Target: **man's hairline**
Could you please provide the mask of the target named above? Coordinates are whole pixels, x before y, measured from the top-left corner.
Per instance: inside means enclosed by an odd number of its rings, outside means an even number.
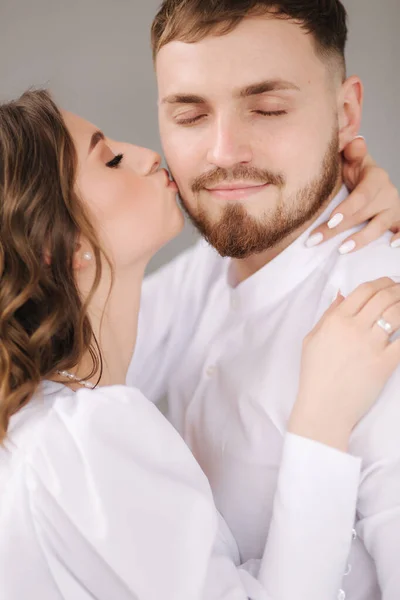
[[[304,33],[312,37],[312,44],[316,55],[321,61],[325,63],[329,70],[332,66],[335,71],[333,64],[337,63],[342,71],[342,83],[346,77],[346,58],[338,50],[325,48],[320,44],[314,33],[304,29],[303,22],[289,17],[279,16],[274,15],[271,11],[266,10],[264,14],[250,14],[246,15],[238,22],[236,26],[225,33],[218,33],[218,24],[206,35],[198,40],[191,42],[186,42],[177,37],[161,45],[153,55],[153,66],[155,70],[159,53],[163,48],[171,43],[178,41],[185,43],[195,44],[211,37],[222,37],[236,30],[243,21],[249,19],[259,19],[266,18],[278,20],[284,20],[289,21],[303,29]],[[223,25],[223,20],[220,25]]]
[[[345,59],[338,53],[334,53],[334,52],[324,55],[323,51],[318,51],[317,45],[314,42],[314,51],[317,58],[326,68],[326,74],[330,76],[329,81],[334,87],[337,85],[341,85],[347,80],[347,68]],[[174,39],[176,40],[171,40],[162,46],[157,53],[153,61],[153,67],[156,74],[157,74],[157,60],[159,52],[164,48],[175,41],[182,41]],[[206,36],[204,39],[208,37],[212,37],[211,33],[210,36]],[[198,42],[189,42],[194,44]]]

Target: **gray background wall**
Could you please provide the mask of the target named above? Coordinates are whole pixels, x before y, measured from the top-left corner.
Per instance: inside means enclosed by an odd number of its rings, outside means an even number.
[[[156,90],[150,51],[149,32],[152,19],[161,0],[0,0],[0,99],[9,99],[33,85],[48,86],[62,105],[96,123],[112,137],[160,150],[157,128],[156,103]],[[367,90],[362,131],[374,156],[389,172],[396,185],[400,188],[400,155],[399,151],[400,129],[400,22],[400,0],[344,0],[350,19],[350,37],[348,49],[349,74],[358,73],[363,79]],[[191,227],[187,227],[181,237],[162,250],[152,262],[151,270],[164,263],[196,239]]]

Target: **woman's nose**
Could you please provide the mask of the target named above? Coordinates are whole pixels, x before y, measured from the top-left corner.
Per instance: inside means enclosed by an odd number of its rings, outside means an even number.
[[[150,158],[150,165],[152,162],[152,165],[149,174],[151,174],[157,171],[160,167],[162,160],[161,156],[157,153],[155,152],[151,152],[152,156]]]
[[[142,175],[149,175],[157,171],[160,166],[162,159],[158,153],[146,148],[132,145],[126,145],[128,146],[125,152],[126,158],[137,172]]]

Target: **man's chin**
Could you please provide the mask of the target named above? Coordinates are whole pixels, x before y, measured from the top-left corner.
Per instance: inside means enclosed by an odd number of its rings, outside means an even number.
[[[244,258],[263,251],[266,243],[265,213],[263,218],[254,218],[249,212],[247,206],[242,203],[229,203],[216,214],[215,210],[206,210],[202,207],[196,214],[186,208],[185,211],[192,223],[198,231],[222,257]]]

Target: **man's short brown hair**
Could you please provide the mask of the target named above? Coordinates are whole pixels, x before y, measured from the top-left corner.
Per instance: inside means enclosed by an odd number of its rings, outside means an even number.
[[[174,40],[192,43],[200,41],[209,35],[221,35],[231,32],[245,17],[260,16],[270,14],[277,18],[285,19],[299,23],[305,31],[313,36],[316,45],[316,49],[322,58],[339,58],[343,69],[345,64],[345,47],[347,39],[347,13],[342,3],[338,0],[284,0],[280,1],[266,0],[164,0],[153,22],[152,29],[152,46],[154,60],[163,46]]]

